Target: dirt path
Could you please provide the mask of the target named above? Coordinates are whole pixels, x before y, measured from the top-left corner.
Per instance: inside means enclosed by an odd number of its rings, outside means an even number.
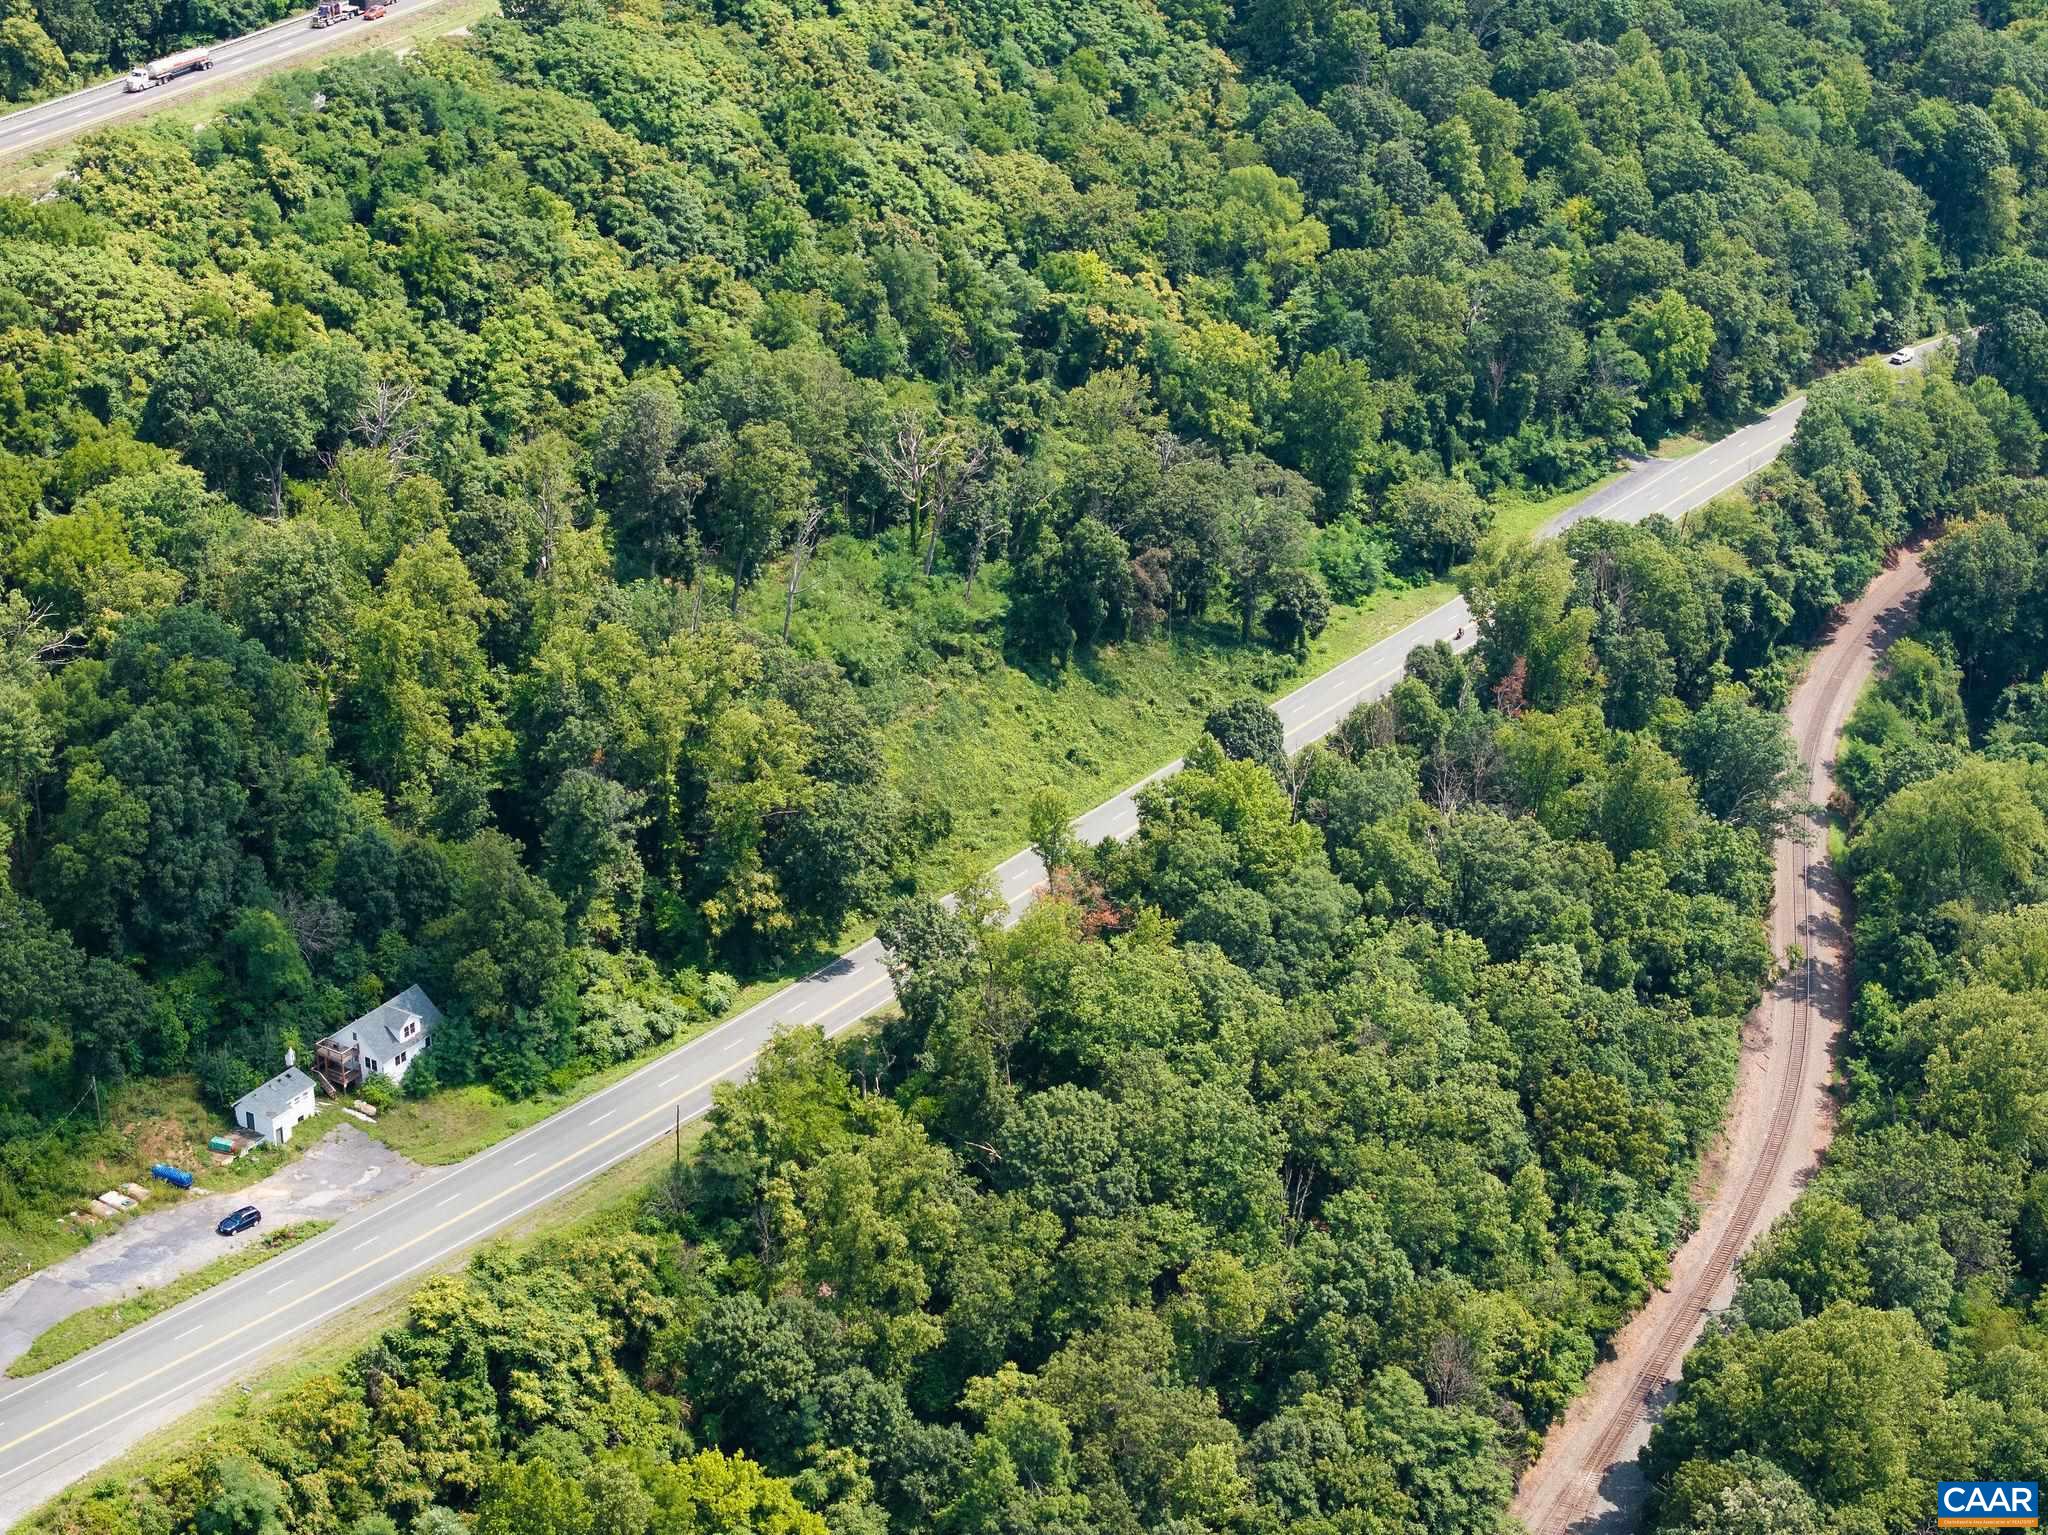
[[[1635,1529],[1644,1493],[1636,1459],[1708,1314],[1730,1303],[1734,1263],[1748,1243],[1788,1208],[1830,1139],[1832,1045],[1848,1011],[1848,936],[1842,919],[1843,889],[1827,858],[1827,820],[1820,814],[1807,823],[1808,841],[1778,843],[1771,939],[1776,954],[1800,944],[1808,960],[1773,989],[1744,1028],[1740,1077],[1717,1163],[1724,1170],[1694,1234],[1673,1259],[1671,1279],[1614,1339],[1615,1356],[1595,1370],[1584,1393],[1549,1437],[1542,1455],[1523,1480],[1512,1510],[1534,1535],[1616,1535]],[[1809,799],[1825,806],[1832,790],[1832,749],[1851,708],[1884,650],[1906,625],[1926,581],[1917,552],[1904,551],[1841,616],[1788,706],[1789,721],[1809,776]]]

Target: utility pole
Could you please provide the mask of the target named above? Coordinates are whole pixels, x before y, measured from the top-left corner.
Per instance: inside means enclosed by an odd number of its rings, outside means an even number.
[[[95,1074],[91,1079],[91,1084],[95,1107],[96,1124],[100,1130],[104,1128],[100,1099],[97,1087],[97,1078]]]
[[[678,1102],[675,1107],[674,1165],[679,1167],[680,1159],[680,1103]]]

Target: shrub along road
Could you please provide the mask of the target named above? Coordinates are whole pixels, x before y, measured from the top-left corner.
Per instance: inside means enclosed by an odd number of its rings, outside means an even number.
[[[322,1237],[0,1396],[0,1523],[9,1522],[194,1405],[206,1391],[252,1372],[262,1357],[403,1281],[442,1265],[511,1222],[707,1111],[718,1083],[740,1078],[775,1031],[806,1024],[836,1033],[883,1006],[891,997],[881,946],[871,939],[822,969],[596,1094],[408,1190],[368,1206]],[[1796,399],[1702,452],[1682,460],[1645,462],[1562,515],[1546,532],[1591,516],[1634,522],[1656,514],[1676,517],[1740,483],[1774,458],[1795,429],[1804,401]],[[1275,705],[1294,751],[1330,732],[1352,708],[1391,689],[1411,648],[1453,638],[1472,626],[1467,606],[1457,599],[1291,693]],[[1075,830],[1089,842],[1133,831],[1138,785],[1080,817]],[[998,867],[993,882],[1014,911],[1029,902],[1044,879],[1042,866],[1026,851]]]

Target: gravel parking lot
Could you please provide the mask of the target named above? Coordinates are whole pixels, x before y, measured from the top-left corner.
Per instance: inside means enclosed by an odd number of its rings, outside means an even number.
[[[161,1184],[153,1185],[153,1202],[166,1201],[162,1207],[136,1218],[73,1256],[29,1276],[0,1293],[0,1369],[19,1356],[44,1331],[70,1314],[160,1286],[295,1220],[338,1218],[373,1198],[409,1184],[423,1170],[351,1124],[342,1123],[272,1177],[233,1193],[183,1197]],[[262,1225],[229,1239],[216,1235],[214,1225],[225,1213],[244,1204],[255,1204],[263,1213]]]

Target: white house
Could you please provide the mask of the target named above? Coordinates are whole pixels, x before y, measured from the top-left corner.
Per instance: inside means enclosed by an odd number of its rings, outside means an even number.
[[[253,1133],[274,1144],[281,1145],[288,1141],[296,1124],[313,1115],[316,1108],[316,1088],[312,1079],[293,1065],[235,1102],[232,1112],[236,1128]]]
[[[336,1093],[354,1090],[368,1074],[380,1074],[395,1082],[401,1081],[413,1060],[424,1050],[443,1015],[416,984],[319,1042],[316,1048],[316,1068]]]

